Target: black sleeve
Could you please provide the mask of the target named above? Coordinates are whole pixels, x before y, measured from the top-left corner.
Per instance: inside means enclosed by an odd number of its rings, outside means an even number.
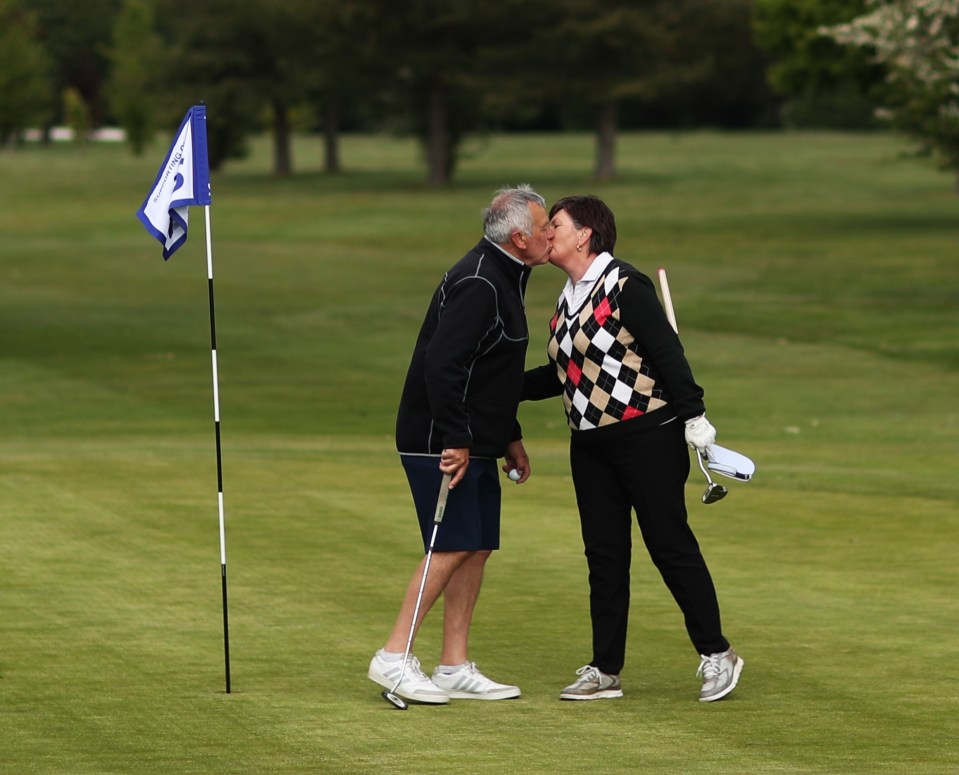
[[[541,400],[561,395],[563,391],[563,384],[559,378],[555,362],[551,361],[546,364],[526,371],[524,375],[524,383],[521,400]]]
[[[427,393],[435,429],[445,448],[467,448],[472,446],[472,435],[469,429],[469,418],[464,400],[469,376],[469,368],[477,353],[483,337],[495,324],[497,313],[495,289],[482,278],[469,277],[459,281],[449,289],[443,303],[436,328],[426,352],[425,367]]]
[[[639,272],[629,272],[620,293],[620,321],[634,338],[653,368],[677,417],[683,421],[704,414],[703,390],[695,381],[680,340],[667,318],[651,280]]]

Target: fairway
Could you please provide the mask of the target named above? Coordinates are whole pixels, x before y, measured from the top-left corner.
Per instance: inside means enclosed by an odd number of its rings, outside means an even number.
[[[230,608],[233,693],[225,694],[204,215],[194,207],[188,242],[168,263],[135,216],[168,146],[164,136],[140,159],[119,146],[27,147],[0,157],[0,773],[438,773],[926,774],[959,772],[959,688],[954,675],[959,588],[959,409],[959,203],[951,179],[888,134],[623,134],[616,181],[592,182],[593,138],[585,134],[494,136],[471,144],[451,188],[429,188],[416,145],[396,137],[348,136],[343,140],[343,175],[323,176],[318,138],[297,138],[291,179],[270,177],[269,138],[258,139],[250,158],[214,173],[212,217]],[[394,711],[366,675],[369,658],[385,639],[422,548],[392,437],[396,405],[421,316],[442,272],[479,239],[481,212],[495,188],[529,181],[550,201],[575,192],[602,196],[618,216],[617,255],[651,275],[666,266],[681,335],[721,443],[753,457],[758,473],[714,506],[698,503],[705,481],[695,467],[687,489],[690,517],[717,585],[726,634],[747,663],[738,690],[722,703],[698,703],[697,657],[686,639],[680,614],[634,533],[631,627],[621,701],[562,703],[557,693],[590,658],[586,573],[567,458],[568,433],[559,400],[523,406],[520,413],[534,477],[519,488],[504,479],[503,547],[490,562],[473,627],[471,656],[488,675],[523,688],[519,700]],[[527,299],[531,366],[544,362],[547,323],[566,275],[549,266],[534,270]],[[439,609],[427,621],[415,647],[428,673],[439,657]]]

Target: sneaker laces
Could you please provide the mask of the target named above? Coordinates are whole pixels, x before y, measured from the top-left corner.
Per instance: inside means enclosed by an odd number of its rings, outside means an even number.
[[[701,655],[701,662],[696,673],[697,677],[702,677],[706,680],[716,679],[720,673],[720,665],[722,654],[716,654],[714,655]]]
[[[417,683],[422,682],[429,682],[429,679],[421,669],[421,664],[418,658],[411,654],[408,660],[406,673],[404,677],[404,681],[410,679]]]
[[[600,671],[594,666],[587,664],[577,670],[576,673],[580,678],[580,682],[594,681],[599,683],[601,676]]]

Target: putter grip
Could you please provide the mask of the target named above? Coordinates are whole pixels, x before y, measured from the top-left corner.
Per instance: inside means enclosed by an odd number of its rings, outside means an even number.
[[[674,331],[678,334],[678,328],[665,269],[661,267],[657,270],[663,299],[663,304],[666,315],[669,322]]]
[[[434,519],[434,524],[440,524],[443,518],[447,501],[449,494],[449,486],[452,478],[450,474],[444,474],[441,482]]]

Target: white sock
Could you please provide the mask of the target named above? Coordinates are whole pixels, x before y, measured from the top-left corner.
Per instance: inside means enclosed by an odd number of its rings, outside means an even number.
[[[385,661],[389,662],[393,662],[402,661],[405,652],[391,652],[384,649],[380,649],[379,652],[380,657]]]
[[[468,665],[469,661],[467,661],[457,665],[438,665],[435,670],[441,674],[448,675],[459,671]]]

